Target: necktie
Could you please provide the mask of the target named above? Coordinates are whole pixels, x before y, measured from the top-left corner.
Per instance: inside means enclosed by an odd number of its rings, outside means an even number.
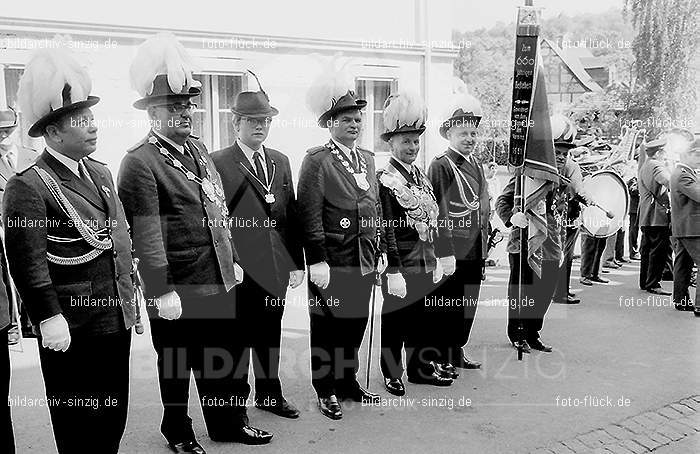
[[[358,157],[357,152],[355,149],[351,149],[351,156],[354,169],[357,172],[359,172],[359,161]]]
[[[79,173],[80,175],[80,179],[90,188],[96,192],[98,192],[96,187],[94,183],[89,176],[89,175],[85,166],[84,162],[81,160],[78,164]]]
[[[253,155],[253,160],[255,165],[256,171],[257,176],[260,181],[266,182],[265,174],[263,166],[262,156],[261,156],[260,152],[256,151]]]

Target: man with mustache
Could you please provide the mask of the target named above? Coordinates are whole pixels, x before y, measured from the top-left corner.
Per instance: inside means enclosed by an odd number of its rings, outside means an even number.
[[[192,64],[184,48],[172,34],[160,34],[142,43],[131,66],[132,84],[142,97],[133,104],[135,108],[147,111],[152,127],[146,137],[129,150],[122,162],[118,181],[119,193],[132,229],[135,254],[138,259],[146,297],[154,304],[147,304],[153,342],[158,358],[158,371],[163,413],[161,431],[173,453],[205,453],[204,449],[196,440],[188,410],[190,375],[194,376],[209,437],[214,441],[262,444],[270,441],[272,434],[249,426],[245,403],[248,384],[235,373],[243,354],[243,341],[237,337],[243,331],[236,316],[238,310],[231,289],[243,279],[228,225],[228,213],[219,175],[203,143],[192,135],[192,112],[197,106],[190,100],[200,94],[200,83],[192,78]]]
[[[448,149],[431,162],[428,172],[439,208],[438,225],[438,237],[435,249],[446,278],[436,291],[437,295],[444,297],[451,303],[445,307],[439,323],[441,328],[440,353],[437,361],[439,373],[448,378],[458,378],[456,368],[479,369],[481,364],[468,358],[462,349],[468,342],[477,307],[487,250],[490,207],[488,187],[482,166],[474,154],[478,139],[478,128],[482,115],[481,105],[478,100],[466,92],[466,87],[462,81],[458,81],[458,86],[439,130],[441,136],[449,141]]]
[[[56,446],[59,453],[95,452],[116,454],[126,425],[129,394],[129,364],[132,326],[136,324],[137,314],[134,302],[132,253],[127,221],[113,185],[111,174],[105,165],[89,157],[97,149],[97,131],[91,109],[100,99],[90,95],[91,83],[87,73],[65,48],[57,44],[36,53],[29,62],[20,82],[18,97],[20,109],[30,125],[28,136],[44,138],[46,149],[32,167],[10,178],[5,189],[4,220],[8,263],[16,285],[40,341],[39,355]],[[56,90],[55,80],[60,81],[61,91]]]
[[[376,272],[381,274],[386,266],[385,258],[375,267],[380,252],[377,239],[380,210],[373,153],[356,145],[362,123],[361,109],[366,106],[366,101],[355,98],[353,81],[340,72],[328,71],[314,81],[307,97],[309,107],[318,117],[318,126],[329,129],[330,139],[326,144],[310,149],[303,161],[299,179],[298,196],[306,257],[309,268],[309,296],[312,384],[317,394],[319,409],[324,416],[333,419],[342,419],[341,401],[346,399],[358,402],[376,400],[378,396],[362,388],[357,380],[358,352],[369,317],[369,301]]]

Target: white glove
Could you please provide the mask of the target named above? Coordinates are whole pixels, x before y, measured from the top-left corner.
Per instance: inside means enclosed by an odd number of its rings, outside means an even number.
[[[243,270],[238,263],[234,263],[234,276],[237,284],[243,282],[244,276],[244,272]]]
[[[528,220],[525,214],[521,212],[517,212],[510,218],[510,222],[513,226],[521,228],[526,228],[528,225]]]
[[[436,266],[432,273],[433,273],[433,283],[437,283],[443,278],[444,274],[442,266],[440,260],[436,260]]]
[[[58,314],[46,320],[45,320],[40,323],[40,331],[42,338],[42,346],[52,350],[65,352],[69,348],[71,341],[71,337],[67,321],[62,314]]]
[[[328,287],[330,279],[330,269],[328,264],[324,261],[309,266],[310,280],[321,289],[324,289]]]
[[[377,267],[377,271],[380,275],[384,273],[386,269],[388,264],[388,260],[387,255],[386,253],[382,253],[378,261]]]
[[[179,318],[182,313],[182,307],[180,298],[176,291],[171,291],[159,297],[156,301],[158,309],[158,316],[167,320],[174,320]]]
[[[439,261],[442,267],[443,273],[446,276],[450,276],[455,272],[456,268],[456,261],[455,256],[449,256],[447,257],[439,257]]]
[[[304,270],[294,270],[289,272],[289,286],[293,289],[297,287],[303,282],[305,273]]]
[[[387,274],[387,279],[388,293],[392,295],[396,296],[400,298],[404,298],[407,292],[405,280],[401,273],[395,273],[393,274]]]

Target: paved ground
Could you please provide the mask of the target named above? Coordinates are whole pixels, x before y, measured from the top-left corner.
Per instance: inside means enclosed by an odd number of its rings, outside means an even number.
[[[577,306],[552,305],[543,332],[543,340],[555,346],[552,354],[533,353],[520,362],[505,340],[506,309],[503,302],[508,271],[506,267],[490,268],[468,349],[471,357],[484,363],[482,371],[465,371],[452,387],[440,389],[409,385],[405,400],[385,400],[382,407],[344,406],[344,419],[335,423],[318,414],[309,378],[307,318],[301,303],[303,295],[288,295],[293,304],[286,311],[283,350],[282,379],[288,399],[302,409],[301,419],[292,422],[251,408],[248,412],[254,425],[274,431],[273,443],[264,447],[217,444],[207,440],[199,409],[193,411],[196,429],[209,453],[239,452],[278,453],[376,452],[387,451],[413,453],[431,452],[508,453],[595,452],[637,452],[633,450],[604,451],[594,438],[619,445],[611,427],[652,412],[663,419],[655,421],[642,418],[650,427],[641,426],[637,435],[649,436],[670,425],[677,435],[685,426],[683,437],[657,441],[654,453],[700,453],[699,412],[671,425],[671,418],[660,413],[667,406],[700,393],[700,367],[697,358],[700,341],[697,317],[673,310],[669,298],[650,297],[635,287],[638,265],[632,264],[610,274],[611,284],[579,289],[585,303]],[[151,344],[148,336],[140,336],[134,343],[132,361],[132,393],[128,426],[121,449],[125,453],[168,453],[158,431],[160,410]],[[13,409],[19,453],[54,453],[47,408],[22,405]],[[35,344],[24,342],[24,352],[11,354],[14,366],[12,397],[40,398],[43,392]],[[383,390],[381,378],[375,366],[370,387],[386,398],[392,397]],[[576,446],[573,452],[563,441]],[[573,287],[580,287],[575,277]]]

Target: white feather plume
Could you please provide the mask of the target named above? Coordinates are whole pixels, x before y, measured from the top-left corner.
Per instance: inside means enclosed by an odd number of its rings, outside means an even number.
[[[447,107],[443,116],[443,120],[447,120],[453,116],[454,112],[460,109],[465,112],[472,112],[477,116],[483,116],[483,114],[480,102],[473,96],[468,91],[466,84],[460,78],[454,78],[452,85],[452,93],[448,102]]]
[[[68,37],[57,35],[50,44],[44,48],[36,50],[31,57],[19,82],[18,97],[19,107],[29,124],[33,124],[52,111],[63,106],[62,92],[65,84],[69,84],[71,88],[70,99],[71,103],[86,100],[91,91],[92,85],[91,80],[86,70],[75,58],[67,47]]]
[[[130,68],[130,78],[132,88],[137,91],[140,96],[144,97],[152,93],[154,80],[159,73],[167,75],[168,84],[174,93],[179,93],[192,87],[200,87],[201,83],[193,78],[193,73],[199,69],[184,47],[171,32],[162,32],[148,39],[139,46]]]
[[[339,58],[337,55],[330,60],[325,62],[323,70],[312,83],[307,93],[306,99],[307,107],[318,117],[328,111],[335,103],[339,99],[350,91],[355,91],[354,81],[349,71],[344,70],[346,65],[340,66]]]
[[[425,124],[427,115],[427,110],[423,101],[418,95],[412,92],[403,91],[393,95],[387,100],[388,105],[385,106],[383,115],[384,127],[386,131],[393,131],[403,126],[414,126],[419,127]]]

